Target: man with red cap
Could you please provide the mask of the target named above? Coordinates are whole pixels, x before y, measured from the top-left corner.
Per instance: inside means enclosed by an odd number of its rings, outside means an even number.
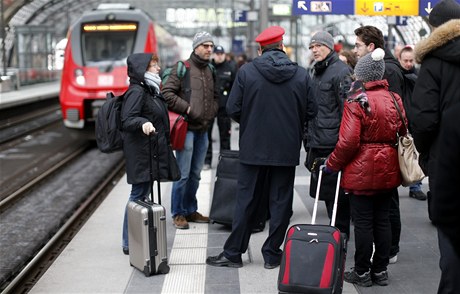
[[[231,233],[224,246],[224,250],[219,255],[207,257],[206,264],[213,266],[222,266],[238,268],[243,266],[241,255],[247,250],[251,233],[257,222],[257,209],[264,200],[268,201],[270,216],[268,237],[262,247],[262,253],[264,260],[264,269],[275,269],[281,262],[282,251],[280,247],[283,242],[292,211],[294,177],[296,167],[299,163],[300,152],[304,123],[316,116],[317,106],[314,97],[316,91],[307,71],[289,59],[284,50],[283,38],[284,29],[278,26],[272,26],[263,31],[256,39],[260,46],[262,54],[249,63],[243,65],[237,73],[226,107],[228,115],[240,124],[238,182],[237,198]],[[256,193],[263,180],[268,184],[268,193]]]

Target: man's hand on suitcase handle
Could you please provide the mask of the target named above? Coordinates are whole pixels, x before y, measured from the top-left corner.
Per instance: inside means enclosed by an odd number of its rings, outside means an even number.
[[[313,160],[313,161],[311,169],[312,172],[319,172],[320,169],[322,165],[324,165],[327,158],[325,157],[318,157]]]

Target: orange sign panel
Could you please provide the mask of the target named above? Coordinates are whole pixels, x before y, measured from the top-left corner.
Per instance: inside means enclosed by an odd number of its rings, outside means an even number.
[[[393,0],[355,0],[355,15],[380,16],[410,16],[419,14],[419,0],[399,0],[401,1]]]

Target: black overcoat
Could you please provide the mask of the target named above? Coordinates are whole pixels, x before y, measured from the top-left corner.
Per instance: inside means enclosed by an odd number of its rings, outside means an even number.
[[[416,45],[415,52],[416,61],[421,64],[421,66],[410,103],[410,110],[406,112],[409,114],[409,121],[417,150],[421,153],[420,160],[421,166],[429,178],[429,185],[431,191],[436,180],[436,171],[433,166],[436,162],[438,153],[437,150],[439,130],[441,119],[445,111],[454,105],[460,103],[460,93],[459,89],[460,81],[460,31],[458,28],[460,25],[460,19],[454,19],[445,23],[434,30],[427,39],[422,40]]]
[[[127,60],[128,70],[128,75],[130,79],[130,85],[124,97],[121,116],[124,139],[123,142],[123,150],[126,162],[126,166],[127,180],[129,184],[135,184],[150,181],[150,163],[152,167],[153,180],[159,178],[163,181],[172,180],[172,176],[178,172],[177,165],[171,149],[169,135],[169,120],[167,110],[167,106],[161,94],[152,92],[154,91],[144,83],[144,74],[150,61],[152,54],[146,53],[137,53],[129,56]],[[149,137],[142,132],[142,124],[151,121],[156,130],[156,134]]]
[[[317,112],[317,107],[314,97],[314,87],[306,70],[290,60],[282,50],[272,49],[266,51],[251,62],[242,66],[237,73],[226,107],[228,115],[240,124],[239,140],[240,162],[244,164],[253,165],[282,166],[295,166],[299,164],[300,151],[304,124],[306,120],[313,118]]]

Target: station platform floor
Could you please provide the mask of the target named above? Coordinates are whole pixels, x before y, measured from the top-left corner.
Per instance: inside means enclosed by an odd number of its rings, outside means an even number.
[[[0,93],[0,110],[19,105],[43,100],[48,99],[59,96],[60,86],[60,81],[51,81],[53,82],[40,83],[31,85],[23,86],[18,90]]]
[[[267,235],[268,225],[264,231],[252,235],[248,251],[243,256],[243,267],[238,269],[206,266],[206,256],[219,254],[230,231],[219,224],[204,224],[190,223],[190,230],[175,230],[170,215],[170,207],[171,183],[161,183],[162,203],[167,209],[167,242],[170,270],[169,274],[146,277],[142,272],[130,266],[129,257],[122,253],[121,242],[123,214],[130,190],[124,176],[101,205],[30,292],[34,294],[43,293],[222,293],[277,293],[277,281],[279,268],[268,270],[263,267],[263,260],[260,250]],[[345,282],[343,293],[414,293],[421,294],[436,293],[440,276],[438,264],[439,258],[436,229],[429,221],[427,211],[427,202],[409,198],[409,188],[399,187],[400,197],[402,228],[400,247],[397,263],[389,265],[389,286],[383,287],[374,285],[368,288],[361,288]],[[310,174],[303,165],[305,153],[301,152],[300,164],[296,170],[292,223],[310,223],[314,199],[308,196]],[[200,212],[209,216],[218,154],[214,152],[212,168],[201,172],[202,177],[197,195]],[[348,245],[346,269],[353,267],[354,239],[353,232]],[[317,223],[328,223],[324,204],[320,202]],[[232,149],[237,149],[238,129],[236,123],[232,127]],[[427,188],[427,178],[423,186],[425,193]],[[218,150],[218,143],[214,142],[214,150]]]

